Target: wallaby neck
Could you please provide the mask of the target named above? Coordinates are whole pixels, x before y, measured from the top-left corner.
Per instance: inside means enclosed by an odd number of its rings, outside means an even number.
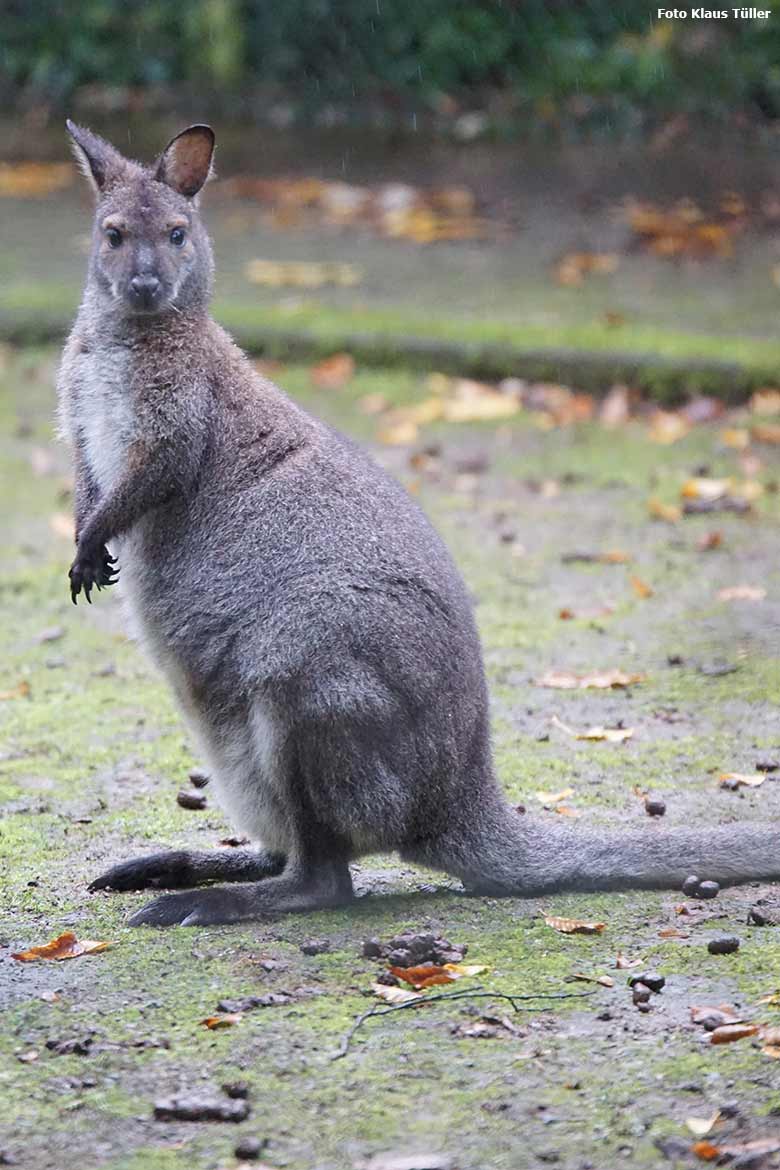
[[[158,314],[150,315],[133,315],[117,311],[92,290],[87,288],[79,314],[79,322],[85,331],[103,343],[138,349],[182,346],[195,337],[200,336],[209,325],[210,317],[207,306],[190,307],[186,309],[170,308]]]

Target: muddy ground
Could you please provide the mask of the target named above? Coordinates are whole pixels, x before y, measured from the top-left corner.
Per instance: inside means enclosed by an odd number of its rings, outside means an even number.
[[[301,1170],[394,1166],[389,1155],[419,1154],[404,1166],[483,1170],[646,1168],[697,1164],[686,1119],[722,1114],[707,1139],[720,1146],[780,1137],[780,1065],[751,1038],[716,1047],[690,1019],[690,1005],[727,1003],[751,1021],[780,1024],[780,1009],[758,1000],[780,989],[780,927],[746,925],[751,905],[780,913],[778,890],[768,883],[725,892],[700,904],[675,892],[501,900],[465,898],[447,878],[410,869],[391,857],[367,859],[356,872],[363,897],[351,908],[242,926],[161,931],[126,928],[125,919],[145,895],[90,895],[86,883],[108,863],[164,845],[215,846],[231,832],[212,801],[204,811],[184,811],[175,801],[195,760],[167,691],[123,633],[118,597],[104,592],[92,607],[72,607],[66,590],[68,491],[66,458],[52,442],[53,352],[5,353],[0,402],[2,474],[0,846],[3,878],[0,894],[0,1098],[0,1162],[42,1170],[76,1166],[117,1170],[228,1170],[243,1136],[263,1139],[266,1165]],[[741,475],[736,454],[720,445],[721,424],[700,426],[672,447],[652,444],[640,422],[610,433],[594,423],[547,432],[524,415],[507,423],[429,427],[423,442],[440,444],[441,455],[410,467],[408,448],[378,448],[380,457],[411,486],[452,547],[474,595],[491,684],[497,766],[511,797],[541,819],[556,817],[534,795],[566,789],[583,831],[594,822],[662,835],[672,826],[779,817],[780,770],[755,789],[719,788],[720,772],[755,773],[758,763],[780,763],[780,569],[778,562],[777,448],[758,448],[765,493],[748,516],[720,513],[669,524],[648,519],[647,497],[673,501],[692,470]],[[489,970],[457,985],[492,997],[445,1001],[368,1020],[340,1059],[332,1060],[354,1020],[369,1007],[381,961],[362,957],[363,940],[408,929],[432,931],[468,947],[468,960]],[[306,369],[288,368],[277,378],[294,396],[369,443],[377,426],[356,405],[369,392],[403,403],[425,394],[417,377],[366,372],[340,391],[313,391]],[[241,1123],[156,1121],[154,1103],[177,1093],[221,1096],[220,1085],[241,1080],[247,1084],[252,1114]],[[646,674],[646,681],[624,691],[557,691],[533,685],[546,670],[617,669]],[[10,954],[65,931],[114,943],[109,951],[63,963],[18,964]],[[616,959],[619,952],[667,978],[647,1013],[638,1012]],[[249,1012],[232,1028],[210,1032],[200,1022],[223,1000],[272,993],[290,998]],[[623,724],[636,732],[624,745],[576,741],[550,723],[553,715],[572,728]],[[544,923],[541,912],[605,922],[601,935],[563,935]],[[572,564],[564,554],[610,549],[628,552],[632,564]],[[717,590],[739,584],[767,589],[764,601],[718,601]],[[724,933],[740,937],[736,955],[709,955],[707,941]],[[666,801],[666,817],[651,820],[635,790],[647,790]],[[558,613],[613,603],[610,616],[563,621]],[[488,1036],[465,1035],[483,1015],[512,1018]],[[499,993],[585,996],[524,1001],[515,1015]],[[311,956],[300,950],[310,939],[327,940],[328,949]],[[611,977],[615,986],[570,980],[576,974]],[[721,547],[702,553],[698,542],[714,530]],[[652,587],[652,597],[637,596],[630,573]]]

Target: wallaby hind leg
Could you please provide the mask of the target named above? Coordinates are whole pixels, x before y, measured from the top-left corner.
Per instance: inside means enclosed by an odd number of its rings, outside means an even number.
[[[260,849],[228,849],[213,852],[180,850],[165,851],[120,863],[99,876],[88,886],[91,891],[107,889],[118,891],[140,890],[146,888],[177,889],[202,885],[213,881],[252,882],[277,875],[283,870],[285,863],[284,855]]]
[[[303,912],[348,904],[354,896],[347,860],[331,860],[313,867],[296,862],[289,863],[281,873],[264,881],[232,887],[220,886],[165,895],[147,904],[129,919],[129,925],[167,926],[171,925],[200,926],[228,923],[282,913]]]

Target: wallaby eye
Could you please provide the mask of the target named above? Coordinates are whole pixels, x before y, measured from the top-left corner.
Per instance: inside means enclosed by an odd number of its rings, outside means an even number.
[[[181,247],[185,241],[185,232],[183,228],[177,227],[172,230],[170,234],[170,241],[174,246]]]
[[[106,230],[106,236],[109,246],[114,249],[120,247],[123,241],[122,234],[120,230],[114,227],[111,227]]]

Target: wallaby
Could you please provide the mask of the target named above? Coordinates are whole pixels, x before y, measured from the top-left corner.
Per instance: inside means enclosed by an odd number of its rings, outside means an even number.
[[[347,439],[308,415],[258,372],[208,313],[214,259],[198,208],[198,194],[210,175],[215,135],[207,125],[193,125],[175,137],[150,168],[128,160],[99,136],[68,122],[75,153],[97,196],[86,291],[63,357],[59,380],[61,426],[74,452],[76,553],[69,575],[72,600],[120,580],[131,624],[173,688],[226,812],[255,845],[249,850],[163,853],[117,865],[92,883],[91,889],[186,888],[221,879],[242,884],[191,889],[159,897],[131,917],[134,924],[213,924],[343,904],[353,897],[349,861],[373,851],[398,851],[403,858],[457,876],[469,891],[494,895],[541,895],[556,891],[678,886],[692,872],[724,883],[780,876],[780,833],[757,823],[661,832],[654,824],[625,834],[538,823],[509,806],[493,774],[487,690],[470,597],[440,538],[403,488]]]

